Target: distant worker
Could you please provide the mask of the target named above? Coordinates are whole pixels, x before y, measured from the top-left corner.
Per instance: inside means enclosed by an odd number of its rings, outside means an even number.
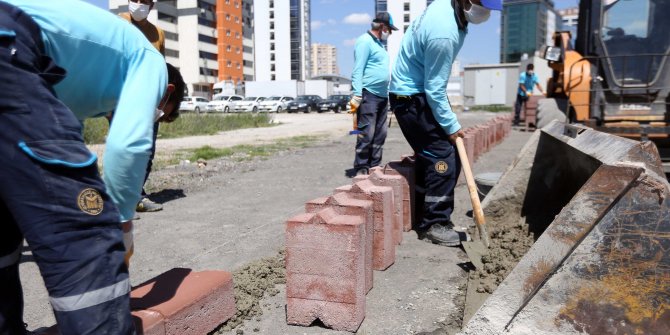
[[[392,74],[390,89],[390,104],[403,134],[415,152],[416,160],[416,186],[420,204],[423,200],[423,218],[416,228],[420,239],[426,239],[434,243],[446,246],[460,246],[460,236],[455,230],[451,218],[454,207],[454,191],[461,167],[455,145],[456,138],[465,136],[455,114],[452,110],[447,95],[447,85],[453,62],[462,46],[467,33],[468,22],[478,24],[488,20],[491,10],[502,10],[502,0],[435,0],[424,12],[421,17],[413,21],[406,31]]]
[[[523,106],[528,100],[530,96],[532,96],[534,86],[537,86],[538,90],[544,95],[546,95],[540,84],[537,76],[534,72],[534,65],[531,63],[526,66],[526,71],[520,74],[519,79],[519,85],[515,105],[515,112],[513,124],[518,127],[520,120],[520,112]]]
[[[390,14],[386,12],[380,12],[373,21],[370,30],[358,38],[355,45],[354,58],[354,67],[352,73],[352,83],[354,94],[350,102],[351,107],[356,110],[358,136],[355,151],[354,169],[356,175],[367,174],[370,168],[381,164],[383,147],[387,134],[387,121],[388,87],[390,78],[389,57],[385,44],[392,31],[399,30],[393,24],[393,20]]]
[[[165,54],[165,35],[163,30],[147,20],[148,16],[154,5],[154,0],[129,0],[128,5],[129,12],[118,14],[122,17],[130,22],[139,29],[154,47],[164,56]],[[163,206],[150,200],[148,197],[144,187],[142,187],[141,200],[138,202],[136,212],[154,212],[162,210]],[[143,185],[145,184],[152,170],[152,163],[155,155],[156,147],[156,142],[159,129],[159,122],[155,122],[154,126],[151,153],[147,166]]]
[[[151,147],[152,126],[158,116],[179,108],[184,84],[174,67],[167,68],[162,56],[139,31],[106,11],[82,1],[2,0],[0,4],[0,155],[6,158],[0,166],[0,319],[0,334],[25,334],[26,330],[23,321],[23,294],[18,272],[24,237],[41,272],[55,317],[61,334],[135,334],[129,306],[130,282],[124,256],[129,248],[122,226],[130,231]],[[87,118],[103,116],[114,110],[114,116],[107,139],[102,179],[98,171],[97,157],[87,149],[82,136],[82,121]]]

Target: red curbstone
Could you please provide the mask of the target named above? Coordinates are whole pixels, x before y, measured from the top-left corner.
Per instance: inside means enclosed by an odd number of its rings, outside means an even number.
[[[393,198],[393,191],[391,187],[381,186],[376,186],[368,179],[364,179],[354,184],[349,194],[355,198],[363,200],[369,200],[373,202],[374,215],[373,220],[374,224],[373,261],[373,269],[380,271],[384,270],[391,266],[395,261],[395,247],[398,242],[394,235]]]
[[[193,272],[189,269],[176,268],[166,272],[132,290],[130,295],[131,299],[131,309],[135,311],[142,310],[150,313],[136,313],[138,317],[152,325],[152,331],[160,332],[161,326],[154,313],[162,316],[166,335],[179,334],[204,334],[210,332],[236,314],[233,280],[231,273],[220,271],[213,271]]]
[[[368,200],[360,200],[351,197],[348,192],[339,192],[330,197],[317,198],[306,203],[306,213],[316,213],[327,208],[331,208],[341,215],[352,215],[364,218],[365,228],[365,273],[366,293],[373,288],[373,252],[374,230],[374,218],[373,203]]]
[[[147,310],[139,310],[135,311],[132,311],[132,316],[137,330],[139,334],[148,335],[165,335],[166,333],[165,323],[163,318],[158,312]],[[140,332],[139,330],[143,330]]]
[[[414,162],[413,158],[409,156],[405,156],[402,161],[393,161],[388,163],[383,169],[384,175],[392,175],[399,176],[403,178],[402,186],[403,190],[403,231],[410,231],[415,224],[416,220],[415,199],[415,177]]]
[[[365,295],[367,291],[365,274],[366,242],[366,231],[365,217],[358,215],[339,215],[335,208],[327,208],[316,213],[302,214],[288,220],[286,226],[287,322],[294,325],[309,326],[318,318],[331,329],[340,330],[356,331],[365,317]]]
[[[394,235],[399,245],[403,239],[403,233],[405,226],[403,208],[403,200],[405,200],[405,196],[403,189],[404,178],[398,175],[389,175],[385,174],[383,168],[379,167],[370,169],[369,180],[374,184],[378,186],[387,186],[393,188],[394,222]],[[409,200],[408,196],[407,200]]]

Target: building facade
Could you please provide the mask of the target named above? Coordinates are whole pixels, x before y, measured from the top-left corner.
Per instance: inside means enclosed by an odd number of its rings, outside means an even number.
[[[274,81],[305,80],[309,77],[310,51],[310,13],[309,0],[256,0],[253,4],[254,25],[255,81]]]
[[[335,75],[339,74],[339,69],[337,63],[337,50],[335,46],[327,44],[318,44],[316,43],[311,45],[311,77],[327,75]]]
[[[398,53],[404,33],[412,21],[422,15],[423,12],[434,0],[398,0],[394,1],[380,0],[375,0],[375,8],[376,14],[380,12],[386,11],[390,13],[394,21],[394,25],[400,29],[394,32],[389,38],[387,43],[387,47],[389,54],[391,67],[392,68]]]
[[[240,0],[216,0],[216,28],[218,37],[215,39],[217,42],[218,55],[217,59],[218,63],[218,81],[226,81],[231,82],[235,85],[239,85],[244,81],[243,68],[243,6]],[[208,38],[199,34],[199,41],[205,40],[208,41]]]
[[[252,0],[160,0],[155,2],[154,8],[147,19],[165,31],[165,51],[166,61],[179,69],[186,83],[190,95],[210,97],[213,84],[223,80],[232,82],[236,86],[242,85],[243,81],[253,77],[253,32],[244,28],[245,3],[251,3]],[[114,13],[128,12],[128,0],[109,0],[110,11]]]
[[[254,48],[254,31],[253,0],[243,0],[243,9],[242,13],[243,21],[243,69],[244,81],[251,81],[255,80],[255,71]]]
[[[570,31],[573,41],[576,39],[579,11],[578,7],[574,7],[572,8],[568,8],[558,11],[561,18],[562,25],[561,30],[564,31]]]
[[[500,59],[502,63],[519,62],[525,55],[533,56],[536,51],[542,50],[543,46],[552,44],[552,36],[562,25],[560,16],[554,8],[554,4],[552,0],[506,0],[503,4],[503,12],[501,18],[501,42]]]

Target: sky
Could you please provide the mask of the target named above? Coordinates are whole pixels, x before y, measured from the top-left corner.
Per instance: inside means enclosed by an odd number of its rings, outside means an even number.
[[[349,77],[353,66],[353,44],[356,38],[367,31],[374,13],[374,0],[311,0],[312,7],[311,11],[312,43],[320,43],[331,44],[337,47],[338,53],[338,65],[343,76]],[[478,25],[469,25],[469,31],[465,43],[458,56],[462,65],[495,63],[499,63],[500,33],[500,12],[493,11],[490,19],[485,23]],[[554,0],[555,8],[560,9],[578,6],[578,0]],[[108,8],[108,0],[84,0],[103,8]]]

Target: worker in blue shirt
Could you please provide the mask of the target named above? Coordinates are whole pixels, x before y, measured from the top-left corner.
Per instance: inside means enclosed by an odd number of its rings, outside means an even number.
[[[385,12],[379,12],[373,21],[371,29],[356,40],[354,55],[355,60],[352,75],[352,85],[354,93],[350,105],[357,115],[357,128],[359,132],[355,150],[354,170],[356,175],[367,174],[370,168],[381,164],[383,148],[387,133],[387,120],[388,88],[390,77],[389,55],[384,44],[393,31],[397,30],[389,13]]]
[[[532,97],[534,86],[537,86],[538,90],[545,96],[545,93],[540,84],[537,76],[534,72],[534,65],[531,63],[526,66],[526,71],[520,74],[519,79],[519,84],[515,106],[514,122],[512,123],[516,126],[520,125],[519,124],[520,118],[520,112],[523,106],[528,100],[531,95]]]
[[[0,334],[24,334],[22,292],[18,268],[23,238],[27,243],[42,275],[61,334],[134,334],[129,304],[130,283],[124,257],[128,248],[129,234],[124,235],[122,225],[130,231],[150,152],[153,123],[157,118],[165,117],[178,108],[183,95],[183,81],[174,67],[168,69],[162,56],[146,39],[139,30],[108,12],[82,1],[0,0],[0,156],[5,158],[0,167],[0,300]],[[115,111],[107,139],[103,170],[105,183],[98,173],[97,158],[85,146],[82,135],[82,119],[106,115]]]
[[[400,49],[392,74],[390,89],[390,104],[403,134],[415,152],[416,160],[416,170],[417,208],[422,208],[422,219],[415,228],[421,238],[444,246],[459,246],[461,240],[460,236],[453,228],[451,217],[454,206],[454,190],[461,168],[454,144],[457,137],[464,137],[463,132],[455,114],[451,109],[447,96],[447,85],[453,62],[462,46],[467,33],[467,23],[480,24],[490,17],[490,10],[502,10],[502,0],[435,0],[408,28],[402,41]]]

